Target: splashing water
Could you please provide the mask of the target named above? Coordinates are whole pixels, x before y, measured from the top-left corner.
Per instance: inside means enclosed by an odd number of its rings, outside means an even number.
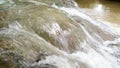
[[[16,19],[17,21],[10,23],[9,26],[5,28],[1,28],[0,33],[0,37],[3,36],[12,38],[16,43],[17,44],[19,41],[19,44],[23,45],[23,46],[16,45],[16,48],[18,46],[20,47],[17,49],[24,47],[25,44],[26,45],[33,47],[31,46],[33,45],[31,44],[39,46],[36,48],[39,48],[46,51],[47,52],[51,52],[52,54],[45,57],[47,58],[37,61],[39,62],[32,63],[31,67],[32,66],[44,64],[50,64],[55,66],[58,68],[120,68],[120,59],[119,55],[120,49],[119,50],[120,44],[120,31],[113,30],[109,25],[103,23],[90,18],[90,17],[83,13],[82,13],[78,7],[77,8],[73,8],[59,7],[54,4],[53,5],[52,4],[48,10],[47,8],[48,11],[52,11],[56,10],[55,14],[56,13],[60,13],[61,12],[68,17],[64,20],[66,21],[63,21],[64,16],[63,14],[63,18],[57,16],[54,18],[51,17],[50,13],[45,13],[46,9],[45,11],[39,11],[35,14],[39,16],[37,17],[35,17],[38,21],[31,20],[33,21],[29,20],[32,19],[32,15],[33,15],[34,17],[34,13],[32,14],[33,11],[32,10],[28,11],[25,11],[26,12],[31,13],[26,17],[25,18],[30,18],[24,20],[26,21],[27,20],[27,25],[31,27],[28,27],[27,27],[25,23],[20,23],[24,21],[18,21],[24,18],[19,19],[17,20],[17,16]],[[31,0],[29,2],[33,3],[38,6],[42,4],[43,7],[49,6],[50,5],[48,5]],[[22,8],[20,8],[23,13],[23,17],[24,17],[24,10],[23,12],[24,8],[26,10],[26,7]],[[25,37],[24,39],[20,39],[23,37],[19,37],[19,35]],[[1,5],[3,2],[3,0],[1,0],[0,3]],[[67,21],[66,19],[69,18],[68,20],[70,19],[70,21]],[[46,23],[41,23],[41,21],[44,22],[48,22]],[[48,19],[49,21],[44,20],[44,19]],[[26,53],[29,53],[26,49]],[[32,52],[34,52],[35,51],[30,51],[30,53]],[[31,7],[33,8],[37,8],[37,7]],[[47,14],[45,17],[44,14]],[[57,19],[60,18],[60,21]],[[37,21],[39,24],[36,24]],[[38,8],[38,9],[34,9],[36,10],[40,9]],[[33,26],[31,25],[35,25],[35,27]],[[44,34],[46,35],[44,38]],[[31,6],[30,4],[28,7]],[[42,9],[43,10],[45,8],[42,8]],[[30,23],[33,22],[34,24]],[[42,17],[40,17],[41,14]],[[21,49],[20,49],[21,51],[23,50]],[[43,17],[42,15],[43,12]],[[47,40],[46,38],[47,35]],[[49,16],[50,14],[50,18]]]

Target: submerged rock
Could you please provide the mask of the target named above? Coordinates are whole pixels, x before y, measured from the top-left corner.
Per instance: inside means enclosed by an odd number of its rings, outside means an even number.
[[[6,14],[8,15],[3,15],[1,18],[4,16],[5,16],[4,19],[6,20],[2,20],[1,24],[2,22],[6,23],[4,28],[14,28],[14,26],[16,30],[16,27],[28,32],[29,34],[29,32],[33,34],[35,33],[36,34],[43,38],[50,43],[59,48],[68,52],[72,52],[76,50],[76,47],[81,41],[82,43],[85,37],[85,35],[79,24],[70,19],[64,12],[49,6],[43,5],[36,5],[29,3],[31,4],[27,4],[21,3],[19,4],[14,5],[16,6],[10,6],[12,7],[6,10],[2,10],[0,14],[4,13],[4,14],[8,13]],[[20,42],[22,40],[19,40],[19,35],[18,33],[17,37]],[[20,36],[24,35],[20,33],[21,34]],[[20,31],[16,32],[19,33],[19,32]],[[28,45],[28,44],[29,43],[25,44]],[[16,37],[15,34],[14,36]],[[7,23],[7,27],[6,25]],[[28,38],[27,36],[26,38]],[[22,42],[24,42],[23,40]]]
[[[28,2],[28,0],[23,0],[25,1],[20,0],[20,1],[10,5],[2,5],[0,12],[0,48],[4,50],[5,52],[8,51],[16,52],[12,54],[10,53],[9,52],[7,57],[5,53],[5,55],[1,53],[0,56],[0,66],[4,68],[6,67],[14,68],[24,68],[24,66],[22,67],[21,62],[24,62],[23,58],[24,59],[28,62],[29,62],[28,65],[41,60],[44,59],[47,55],[53,54],[59,55],[63,53],[62,52],[61,50],[63,50],[70,53],[76,51],[77,47],[79,46],[78,44],[84,40],[85,36],[85,35],[81,28],[79,24],[75,22],[65,14],[65,12],[47,5],[41,4],[37,5],[31,2]],[[40,67],[42,66],[48,68],[53,68],[54,66],[44,64],[46,65],[40,65]],[[42,54],[39,53],[44,51],[48,53],[47,54],[46,56],[44,53]],[[68,1],[64,1],[60,0],[60,2],[66,2]],[[53,1],[49,1],[50,3],[51,5]],[[39,0],[39,1],[44,2],[43,0]],[[17,58],[17,57],[21,57],[22,59]],[[7,61],[7,63],[5,59],[9,60]],[[20,59],[20,62],[17,62],[17,60],[19,61]],[[17,52],[17,56],[13,56],[16,55]],[[4,64],[5,62],[5,65],[1,65]],[[13,0],[16,1],[18,0]],[[45,3],[47,2],[46,0]],[[7,64],[9,65],[6,65]]]

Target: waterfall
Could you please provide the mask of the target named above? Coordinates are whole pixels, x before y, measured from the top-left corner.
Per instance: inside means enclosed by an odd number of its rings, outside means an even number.
[[[12,67],[19,68],[23,67],[24,68],[43,68],[44,66],[47,68],[120,68],[120,59],[119,55],[120,49],[120,31],[112,28],[109,25],[91,18],[91,17],[86,14],[83,12],[81,10],[74,1],[74,7],[66,7],[66,5],[63,7],[56,5],[56,3],[50,4],[45,2],[44,4],[41,0],[26,0],[22,0],[15,3],[14,0],[10,0],[12,3],[12,5],[6,4],[8,5],[3,5],[4,1],[2,0],[0,2],[0,5],[4,6],[0,9],[0,46],[0,67],[2,67],[1,62],[4,61],[5,63],[10,62],[12,63],[7,65],[6,64],[6,68],[10,66]],[[17,58],[16,54],[21,55],[20,57],[24,59],[22,59]],[[9,52],[13,52],[13,55],[9,54]],[[21,62],[17,62],[16,59],[19,61]],[[5,55],[10,55],[10,57]],[[13,57],[11,61],[11,56]],[[5,8],[5,7],[9,7],[10,8]],[[7,60],[5,61],[3,60],[5,59]],[[61,3],[62,0],[60,0]],[[5,67],[4,65],[3,68]]]

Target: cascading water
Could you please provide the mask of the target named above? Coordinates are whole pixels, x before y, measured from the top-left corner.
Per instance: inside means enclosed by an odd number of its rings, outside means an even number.
[[[76,7],[60,7],[53,3],[53,5],[45,3],[42,3],[41,0],[25,0],[26,2],[23,0],[20,1],[22,3],[16,2],[18,3],[13,2],[18,0],[10,0],[10,3],[13,3],[4,5],[4,0],[1,0],[0,3],[3,7],[0,10],[0,45],[1,51],[0,56],[1,56],[5,56],[2,54],[4,54],[10,51],[14,51],[18,53],[24,57],[28,62],[22,60],[21,58],[19,63],[22,65],[20,67],[24,68],[120,68],[120,58],[119,54],[120,50],[120,33],[119,29],[118,31],[103,23],[95,20],[91,18],[85,14],[81,12],[80,7],[79,9],[75,3],[74,3]],[[1,67],[4,68],[4,66],[2,67],[1,62],[2,62],[1,57],[0,58],[0,67]],[[11,67],[9,68],[14,68],[14,65],[10,65]],[[9,61],[8,57],[7,59],[7,63]],[[41,55],[41,52],[45,54]],[[11,61],[9,62],[13,62],[15,61]],[[19,68],[19,67],[15,67],[15,68]],[[43,64],[45,64],[45,67],[44,66]],[[23,67],[22,66],[23,63]]]

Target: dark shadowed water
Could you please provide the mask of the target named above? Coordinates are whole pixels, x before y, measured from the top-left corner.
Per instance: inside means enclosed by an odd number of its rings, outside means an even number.
[[[97,20],[102,21],[109,23],[112,23],[113,26],[117,26],[118,27],[119,26],[120,28],[120,2],[115,2],[111,1],[110,3],[110,1],[102,0],[76,0],[76,2],[77,2],[79,6],[83,11],[84,12]]]

